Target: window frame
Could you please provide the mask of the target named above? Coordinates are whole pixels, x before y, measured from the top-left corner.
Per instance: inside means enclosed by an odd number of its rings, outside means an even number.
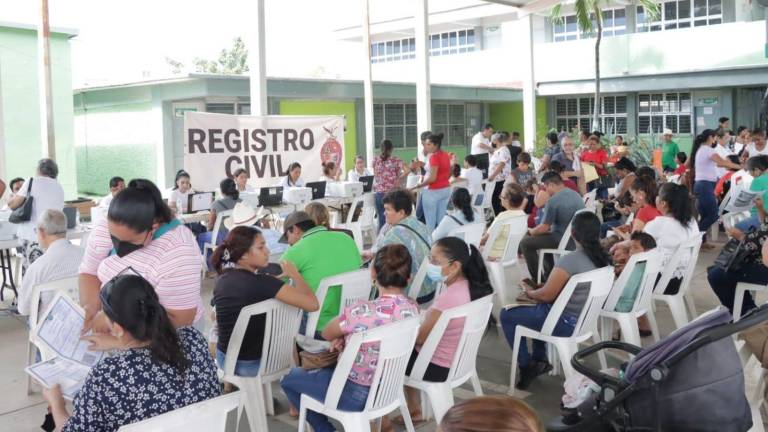
[[[558,131],[565,130],[569,132],[578,125],[582,128],[592,129],[592,118],[594,110],[594,95],[580,95],[568,97],[555,97],[555,124]],[[610,94],[601,96],[601,112],[600,119],[602,131],[609,135],[626,135],[628,131],[628,98],[626,94]],[[609,100],[613,107],[612,112],[608,112],[607,107],[611,105],[605,102]],[[623,112],[619,112],[620,102],[623,102]],[[564,109],[565,114],[560,114],[561,104]],[[609,123],[613,131],[606,130]]]
[[[723,21],[722,0],[668,0],[659,3],[660,8],[658,20],[648,21],[646,18],[645,7],[638,5],[636,7],[636,32],[646,32],[667,31],[695,27],[721,24]],[[697,2],[704,2],[704,14],[696,16]],[[687,5],[687,16],[682,18],[680,17],[681,5]],[[671,17],[669,11],[674,3],[674,17]]]
[[[552,20],[552,42],[559,42],[575,40],[591,39],[596,37],[596,33],[583,33],[579,30],[575,14],[562,15],[562,23]],[[626,8],[622,7],[602,9],[603,19],[603,37],[611,37],[627,34],[627,19]],[[623,16],[619,17],[624,21],[622,25],[616,25],[616,14],[620,11]],[[597,25],[591,13],[593,25]],[[569,25],[574,26],[569,31]],[[605,24],[610,21],[610,25]],[[609,13],[610,17],[605,16]]]
[[[692,95],[691,91],[669,91],[665,92],[646,92],[637,94],[637,135],[661,134],[665,128],[669,128],[676,134],[690,135],[694,133],[693,118],[694,113]],[[647,128],[643,131],[643,125],[647,124]]]

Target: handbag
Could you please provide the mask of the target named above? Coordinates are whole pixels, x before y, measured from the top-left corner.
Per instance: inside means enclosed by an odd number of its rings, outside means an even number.
[[[726,272],[740,270],[747,257],[750,255],[751,251],[746,249],[744,240],[738,240],[732,237],[725,245],[713,263],[712,267],[717,267]]]
[[[30,221],[32,213],[32,207],[34,199],[31,195],[31,189],[33,181],[33,178],[30,178],[27,190],[27,195],[22,205],[14,210],[9,217],[9,222],[12,223],[17,224]]]
[[[323,351],[319,352],[299,351],[300,361],[301,368],[308,370],[326,368],[336,365],[338,357],[338,351]]]

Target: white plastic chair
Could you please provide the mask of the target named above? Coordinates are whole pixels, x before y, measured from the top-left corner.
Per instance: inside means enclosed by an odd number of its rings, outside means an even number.
[[[485,230],[485,223],[481,222],[475,222],[456,227],[451,230],[448,235],[449,236],[457,237],[465,241],[466,243],[474,245],[478,247],[483,234]]]
[[[752,353],[743,340],[735,340],[736,349],[740,357],[743,369],[745,386],[745,396],[750,406],[753,425],[749,432],[765,432],[761,411],[761,408],[765,402],[765,397],[766,383],[763,368],[759,361]]]
[[[502,306],[506,304],[506,291],[507,287],[506,270],[514,265],[518,262],[518,251],[519,243],[525,235],[527,230],[527,216],[518,216],[520,217],[511,218],[493,226],[489,232],[482,254],[489,276],[490,281],[493,287],[495,292],[499,297],[499,302]],[[506,227],[508,234],[503,253],[499,260],[488,260],[493,245],[498,237],[505,228]]]
[[[453,389],[458,387],[471,380],[476,396],[483,396],[482,388],[476,370],[476,359],[478,351],[493,305],[493,296],[489,295],[464,305],[443,311],[422,347],[411,371],[410,377],[406,377],[405,385],[420,390],[427,394],[438,425],[447,410],[454,404]],[[426,370],[451,320],[464,320],[464,326],[452,361],[447,380],[443,382],[430,382],[423,379]]]
[[[670,256],[669,260],[662,270],[660,278],[654,289],[652,296],[652,301],[662,301],[666,303],[671,311],[674,322],[677,329],[681,328],[689,322],[688,316],[686,310],[686,302],[693,318],[697,315],[693,303],[693,299],[687,295],[692,280],[702,241],[702,235],[697,235],[686,243],[679,246],[675,253]],[[685,269],[679,290],[676,294],[663,294],[670,280],[674,278],[674,274],[681,261],[688,255],[690,258]]]
[[[760,292],[768,292],[768,286],[748,283],[743,282],[739,282],[736,287],[735,295],[734,300],[734,307],[732,315],[734,322],[738,321],[741,317],[741,312],[743,305],[744,299],[744,295],[745,291],[751,291],[755,293]]]
[[[78,277],[76,276],[34,286],[30,306],[29,321],[32,327],[29,332],[27,351],[27,366],[34,364],[35,360],[35,347],[40,351],[42,360],[48,360],[56,354],[51,352],[44,344],[38,342],[33,329],[38,323],[40,314],[44,312],[40,310],[40,301],[42,293],[49,293],[54,297],[58,292],[62,292],[77,302],[79,301],[79,284]],[[32,379],[27,373],[26,388],[26,394],[31,395]]]
[[[661,256],[659,251],[655,249],[631,256],[620,276],[615,282],[600,314],[602,324],[601,333],[603,340],[610,340],[612,336],[612,320],[617,321],[620,327],[622,338],[625,342],[638,346],[642,346],[637,319],[643,315],[647,315],[650,322],[653,336],[655,341],[659,341],[659,332],[651,306],[651,296],[661,265]],[[621,312],[615,311],[615,307],[636,267],[644,262],[645,266],[644,271],[632,308],[629,312]]]
[[[490,210],[492,207],[492,196],[495,183],[489,183],[487,180],[482,183],[484,189],[480,192],[472,196],[472,204],[473,208],[477,210],[481,215],[486,216],[486,210]],[[477,195],[482,195],[482,202],[476,206]]]
[[[342,223],[337,225],[337,228],[349,229],[353,234],[357,246],[361,252],[364,248],[364,234],[368,234],[371,239],[375,240],[378,230],[378,222],[375,216],[375,195],[372,193],[367,193],[354,199],[348,212],[346,220]],[[354,215],[359,205],[363,207],[357,221],[354,221]]]
[[[747,211],[746,212],[730,213],[724,214],[721,218],[723,225],[726,229],[733,228],[737,225],[736,224],[751,217],[751,213]]]
[[[511,366],[510,383],[510,394],[514,395],[516,382],[517,362],[521,338],[526,337],[541,340],[553,345],[556,349],[565,374],[566,379],[572,376],[576,373],[570,362],[577,349],[579,343],[585,342],[591,339],[597,344],[600,340],[597,328],[597,320],[614,281],[614,271],[612,266],[609,266],[572,276],[552,306],[540,331],[534,330],[521,325],[516,325]],[[552,335],[557,324],[561,319],[566,307],[574,294],[579,284],[589,284],[589,291],[571,336],[561,337]],[[604,354],[600,358],[601,368],[607,367]],[[531,306],[517,306],[521,307],[533,307]]]
[[[571,240],[572,220],[569,223],[561,238],[557,249],[539,249],[538,269],[536,277],[537,282],[541,283],[542,281],[544,262],[545,256],[549,254],[554,256],[558,255],[562,255],[569,252],[568,247]],[[574,213],[574,218],[578,213],[587,212],[595,213],[595,208],[584,208]]]
[[[219,368],[219,374],[222,379],[235,385],[245,393],[243,402],[248,418],[251,432],[267,430],[266,416],[263,410],[266,406],[267,414],[274,415],[274,407],[271,388],[271,383],[280,380],[294,366],[293,349],[293,339],[298,334],[301,318],[301,310],[274,299],[247,306],[241,310],[229,341],[223,370]],[[257,376],[249,377],[235,375],[236,363],[249,322],[256,316],[265,314],[265,327],[260,366]]]
[[[238,409],[241,399],[244,395],[239,390],[232,393],[197,403],[138,422],[122,426],[117,432],[225,432],[227,423],[227,418],[230,412]]]
[[[429,262],[429,258],[427,255],[422,261],[419,268],[410,282],[410,286],[407,293],[407,296],[415,300],[418,296],[420,292],[425,279],[428,268]]]
[[[228,210],[220,212],[216,213],[216,218],[213,229],[211,234],[211,241],[204,244],[203,251],[203,256],[206,257],[209,250],[212,254],[215,249],[216,249],[218,236],[223,222],[227,217],[231,217],[233,210]]]
[[[317,325],[328,291],[332,287],[338,287],[341,293],[339,310],[354,303],[359,300],[365,300],[369,299],[371,293],[372,283],[370,270],[366,269],[362,269],[324,278],[322,279],[315,294],[317,298],[320,307],[317,311],[309,313],[304,334],[308,337],[313,338],[317,329]]]
[[[344,431],[369,431],[371,421],[376,420],[399,408],[404,419],[407,431],[414,432],[413,426],[403,391],[406,367],[414,346],[419,326],[418,318],[410,318],[352,335],[339,358],[324,401],[319,401],[303,393],[300,402],[299,432],[305,432],[307,409],[335,419],[342,423]],[[379,355],[376,369],[364,409],[360,412],[350,412],[337,409],[338,403],[360,348],[362,344],[379,342]]]
[[[597,189],[596,189],[589,192],[583,197],[585,208],[591,209],[594,212],[596,208],[597,204],[597,199],[596,197]]]

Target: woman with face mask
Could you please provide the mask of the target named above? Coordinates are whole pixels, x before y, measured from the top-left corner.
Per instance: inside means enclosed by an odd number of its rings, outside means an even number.
[[[85,309],[86,315],[84,330],[92,329],[96,332],[106,332],[108,328],[105,318],[101,312],[100,290],[103,285],[126,268],[131,267],[153,286],[173,325],[179,327],[196,323],[202,324],[203,309],[200,278],[202,261],[193,233],[172,217],[171,211],[155,185],[147,180],[138,179],[130,182],[128,187],[115,197],[110,206],[107,219],[93,227],[79,272],[81,303]]]

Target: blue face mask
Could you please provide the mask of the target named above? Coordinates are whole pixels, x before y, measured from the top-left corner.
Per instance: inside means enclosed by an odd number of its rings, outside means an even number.
[[[442,267],[428,262],[427,273],[427,278],[434,282],[444,282],[446,277],[442,275]]]

